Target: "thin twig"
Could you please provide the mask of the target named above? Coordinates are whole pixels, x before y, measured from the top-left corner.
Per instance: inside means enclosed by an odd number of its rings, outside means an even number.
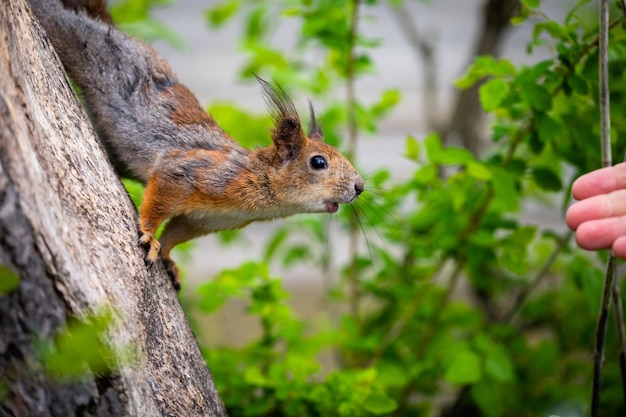
[[[596,340],[594,349],[593,360],[592,392],[590,413],[591,417],[595,417],[599,416],[600,389],[602,368],[604,359],[604,350],[606,335],[608,318],[611,301],[611,295],[613,287],[613,283],[615,278],[615,268],[616,260],[614,256],[610,256],[607,263],[600,308],[596,333]]]
[[[358,126],[356,114],[356,97],[355,86],[356,70],[355,66],[356,60],[355,51],[356,41],[358,33],[358,24],[360,0],[352,0],[351,4],[350,25],[348,36],[348,59],[346,69],[347,95],[348,139],[348,147],[347,152],[353,163],[355,163],[358,134]],[[361,292],[360,283],[358,277],[358,259],[359,229],[358,220],[352,215],[349,227],[349,254],[350,264],[347,277],[349,289],[349,307],[351,316],[359,323],[359,315]]]
[[[617,276],[614,281],[613,293],[614,313],[617,333],[619,348],[619,357],[620,371],[622,380],[623,400],[626,404],[626,333],[624,321],[620,284],[620,280]]]
[[[603,167],[612,166],[610,134],[610,120],[608,66],[609,10],[608,0],[599,0],[599,69],[599,97],[602,163]],[[604,352],[608,317],[614,285],[616,259],[610,251],[605,275],[596,331],[596,337],[593,358],[593,370],[590,416],[595,417],[599,415],[601,375],[604,358]]]
[[[614,311],[616,326],[619,348],[619,360],[622,382],[623,400],[626,405],[626,326],[624,322],[624,315],[621,295],[620,282],[619,276],[614,279],[613,296],[613,300],[615,307]],[[626,0],[621,0],[621,8],[624,19],[626,22]],[[624,156],[624,160],[626,163],[626,153]]]

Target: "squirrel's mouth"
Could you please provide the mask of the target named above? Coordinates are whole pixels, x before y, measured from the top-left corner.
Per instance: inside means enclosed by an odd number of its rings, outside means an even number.
[[[329,213],[335,213],[338,211],[339,205],[337,202],[330,201],[326,201],[325,204],[325,210]]]

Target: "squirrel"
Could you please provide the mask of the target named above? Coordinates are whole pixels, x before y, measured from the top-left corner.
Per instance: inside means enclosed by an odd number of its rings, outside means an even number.
[[[249,151],[231,138],[201,106],[194,94],[180,82],[166,61],[151,46],[120,31],[114,26],[106,8],[106,0],[29,0],[31,7],[70,77],[79,88],[91,120],[119,175],[135,179],[146,185],[139,211],[139,243],[146,248],[146,262],[149,266],[157,262],[160,253],[176,289],[180,287],[179,272],[170,256],[171,249],[178,244],[212,232],[243,227],[252,222],[281,218],[300,213],[335,213],[341,204],[350,204],[364,191],[365,182],[345,156],[323,141],[323,132],[310,105],[310,123],[307,136],[294,105],[280,85],[275,87],[257,76],[275,124],[271,132],[272,145]],[[167,221],[159,240],[155,236],[158,226]]]

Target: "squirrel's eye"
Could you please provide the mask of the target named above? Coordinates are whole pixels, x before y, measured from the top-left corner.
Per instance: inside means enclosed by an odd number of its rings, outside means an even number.
[[[328,168],[328,164],[325,158],[319,155],[318,155],[311,157],[310,163],[311,167],[316,170],[319,170]]]

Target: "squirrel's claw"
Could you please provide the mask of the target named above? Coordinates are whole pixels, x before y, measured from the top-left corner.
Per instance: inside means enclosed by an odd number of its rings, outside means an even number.
[[[146,249],[147,253],[144,259],[147,267],[150,267],[157,262],[161,246],[157,239],[150,233],[143,232],[139,239],[139,244]],[[163,260],[165,268],[175,290],[179,291],[181,287],[178,269],[170,258],[164,258]]]
[[[150,233],[143,232],[139,240],[139,244],[144,247],[147,251],[145,259],[148,266],[153,265],[157,261],[160,250],[160,244],[156,238]]]

